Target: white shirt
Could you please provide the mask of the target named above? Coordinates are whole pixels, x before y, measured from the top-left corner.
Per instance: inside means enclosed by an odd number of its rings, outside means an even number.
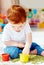
[[[25,44],[26,40],[26,34],[30,33],[31,32],[30,25],[28,23],[27,21],[24,27],[20,32],[17,32],[11,28],[13,27],[8,23],[4,28],[3,32],[3,36],[2,40],[4,41],[8,41],[13,40],[19,42],[24,42]]]

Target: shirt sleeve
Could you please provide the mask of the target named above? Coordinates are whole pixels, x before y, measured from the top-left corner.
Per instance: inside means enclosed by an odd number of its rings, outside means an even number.
[[[2,41],[9,41],[10,39],[9,30],[5,27],[2,34]]]
[[[29,23],[26,23],[26,28],[25,32],[26,34],[31,33],[32,33]]]

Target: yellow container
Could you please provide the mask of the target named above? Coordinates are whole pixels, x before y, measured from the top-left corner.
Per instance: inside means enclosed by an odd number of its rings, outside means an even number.
[[[25,63],[29,61],[29,57],[31,56],[24,54],[20,54],[20,61]]]
[[[38,22],[38,28],[42,29],[43,27],[44,29],[44,22],[40,22],[39,24]]]

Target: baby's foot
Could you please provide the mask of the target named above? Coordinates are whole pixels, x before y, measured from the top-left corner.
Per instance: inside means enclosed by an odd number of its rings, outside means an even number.
[[[44,51],[42,51],[41,55],[44,56]]]
[[[37,49],[34,50],[29,53],[37,55]]]

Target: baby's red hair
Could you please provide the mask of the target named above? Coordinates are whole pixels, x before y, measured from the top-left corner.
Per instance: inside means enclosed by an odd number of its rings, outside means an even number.
[[[26,22],[26,16],[27,18],[26,13],[26,12],[24,8],[18,5],[12,5],[12,7],[7,10],[7,18],[12,22],[15,24],[22,23]]]

